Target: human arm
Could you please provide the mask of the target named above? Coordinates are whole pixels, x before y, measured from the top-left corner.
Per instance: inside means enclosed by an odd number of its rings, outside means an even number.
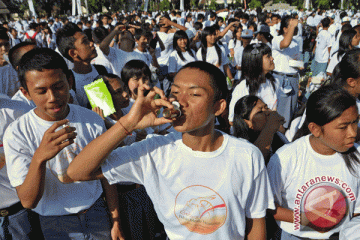
[[[230,65],[226,64],[222,67],[224,67],[224,72],[225,70],[227,76],[231,81],[233,86],[234,82],[234,80],[229,66]]]
[[[142,129],[153,126],[157,126],[163,124],[172,122],[172,120],[161,118],[157,118],[157,111],[164,106],[173,109],[173,105],[166,98],[163,91],[155,87],[144,97],[144,91],[151,89],[146,84],[138,88],[138,97],[128,114],[119,119],[117,123],[113,127],[87,145],[75,158],[70,164],[67,171],[68,175],[73,179],[77,181],[86,181],[96,179],[100,179],[104,177],[101,171],[100,167],[107,157],[125,138],[129,133],[137,129]],[[154,99],[156,93],[160,95],[162,99]]]
[[[266,238],[266,226],[265,217],[261,218],[246,218],[246,235],[248,240],[265,240]]]
[[[186,31],[187,29],[186,27],[178,24],[164,17],[162,17],[159,22],[160,25],[170,25],[180,30]]]
[[[275,111],[271,111],[268,117],[268,120],[264,128],[254,143],[254,145],[258,147],[262,153],[265,160],[269,159],[270,152],[270,148],[273,140],[274,135],[277,132],[284,122],[284,118],[281,116]]]
[[[118,194],[117,190],[116,185],[110,185],[106,179],[102,179],[101,181],[103,189],[104,189],[106,201],[111,217],[110,215],[113,226],[112,224],[111,234],[112,240],[119,240],[117,239],[124,240],[125,238],[123,232],[121,228],[121,218],[120,218]]]
[[[66,127],[56,132],[55,131],[57,128],[67,123],[69,120],[62,120],[55,123],[45,132],[42,140],[39,147],[36,150],[31,160],[29,167],[28,172],[23,183],[16,187],[17,193],[20,200],[22,204],[25,208],[35,208],[42,197],[44,191],[45,183],[46,166],[46,162],[54,157],[64,148],[69,145],[73,143],[76,136],[75,127]]]
[[[291,43],[294,33],[294,31],[296,27],[298,24],[298,20],[296,19],[290,19],[288,27],[288,31],[287,32],[283,34],[284,38],[280,43],[280,49],[283,49],[289,47]]]
[[[220,39],[225,36],[225,34],[229,31],[232,26],[237,25],[241,22],[233,22],[229,24],[228,24],[226,28],[221,32],[219,33],[218,38],[219,39]]]
[[[117,25],[112,32],[101,42],[99,48],[100,46],[101,51],[107,56],[109,55],[110,51],[110,44],[113,39],[116,35],[120,34],[121,30],[120,32],[121,27],[124,27],[121,25]]]

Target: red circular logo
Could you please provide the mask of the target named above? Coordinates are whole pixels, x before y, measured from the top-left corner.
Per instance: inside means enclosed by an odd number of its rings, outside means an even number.
[[[303,198],[302,205],[303,211],[305,215],[308,220],[315,228],[319,228],[323,230],[329,230],[333,228],[339,224],[343,219],[346,215],[348,210],[348,204],[347,199],[345,194],[339,187],[335,186],[329,186],[329,182],[325,184],[320,184],[315,186],[306,193]]]

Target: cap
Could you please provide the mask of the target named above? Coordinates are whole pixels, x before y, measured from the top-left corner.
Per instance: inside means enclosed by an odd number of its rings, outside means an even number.
[[[243,30],[241,34],[241,37],[244,38],[253,38],[253,31],[248,29],[244,30]]]
[[[346,22],[350,22],[350,18],[347,16],[342,18],[342,23]]]
[[[255,34],[262,33],[270,33],[270,27],[267,25],[264,24],[260,25],[260,26],[259,30],[255,32]]]

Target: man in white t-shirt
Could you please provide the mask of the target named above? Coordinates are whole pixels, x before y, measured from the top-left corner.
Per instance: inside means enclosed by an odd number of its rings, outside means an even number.
[[[4,145],[6,164],[11,185],[15,187],[22,205],[26,208],[30,208],[39,214],[41,226],[45,239],[66,239],[73,237],[82,239],[86,236],[93,239],[108,239],[112,236],[120,237],[118,209],[116,187],[108,185],[105,181],[93,181],[86,183],[75,182],[66,173],[67,167],[74,157],[91,141],[105,131],[104,122],[96,113],[76,105],[69,105],[69,81],[67,73],[68,69],[66,63],[60,55],[51,49],[43,48],[30,50],[21,59],[19,70],[19,78],[22,86],[21,90],[27,98],[35,103],[36,108],[25,114],[11,124],[7,129],[4,136]],[[113,227],[111,227],[104,201],[101,197],[103,189],[112,215]]]
[[[31,224],[36,224],[36,222],[30,222],[29,219],[30,215],[34,214],[22,206],[17,195],[16,189],[12,187],[9,181],[5,159],[3,143],[3,136],[5,131],[9,124],[29,110],[26,105],[0,96],[0,193],[2,200],[0,203],[0,239],[26,239],[37,238],[32,234],[36,234],[32,228]]]
[[[314,76],[317,76],[320,72],[326,73],[326,69],[329,61],[330,60],[331,42],[331,34],[327,31],[329,27],[330,23],[330,19],[326,17],[326,18],[322,19],[321,21],[322,29],[317,36],[315,46],[313,52],[315,55],[311,68],[312,71]]]
[[[121,71],[124,66],[128,61],[133,60],[145,60],[141,53],[134,51],[135,44],[135,40],[132,34],[128,31],[126,31],[123,25],[118,25],[100,44],[100,49],[110,62],[113,65],[114,73],[119,76],[121,75]],[[116,35],[120,35],[120,40],[119,49],[114,48],[110,46],[111,41]]]
[[[77,180],[106,179],[112,184],[123,181],[132,181],[143,184],[154,204],[155,209],[170,239],[245,239],[266,239],[265,222],[266,209],[274,207],[263,158],[259,150],[247,142],[230,136],[214,129],[215,117],[220,115],[226,108],[227,87],[225,77],[219,69],[208,63],[200,61],[187,64],[175,77],[171,93],[172,97],[168,100],[160,89],[153,89],[144,97],[144,91],[149,88],[145,86],[139,88],[139,96],[128,114],[120,119],[114,127],[88,145],[72,162],[68,169],[68,175]],[[165,136],[152,137],[128,147],[120,148],[112,152],[124,138],[136,129],[159,125],[172,122],[176,132]],[[156,111],[164,106],[174,111],[174,106],[170,103],[171,99],[178,101],[182,115],[173,119],[157,118]],[[154,100],[155,94],[159,94],[161,99]]]
[[[73,88],[80,106],[87,107],[89,103],[87,96],[84,89],[84,86],[93,82],[93,81],[97,76],[106,72],[106,70],[102,70],[102,72],[98,69],[104,69],[104,67],[100,68],[95,68],[91,63],[92,60],[97,57],[96,49],[93,42],[91,42],[88,38],[80,29],[76,24],[72,23],[68,23],[61,28],[57,32],[57,39],[56,39],[59,50],[61,52],[62,56],[74,63],[74,66],[72,70],[74,77],[74,84]]]

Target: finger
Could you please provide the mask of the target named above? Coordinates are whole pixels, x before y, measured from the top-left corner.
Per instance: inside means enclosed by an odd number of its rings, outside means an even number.
[[[68,141],[64,141],[58,145],[60,148],[60,150],[64,149],[66,147],[74,143],[74,139],[69,139]]]
[[[153,87],[154,90],[156,94],[159,94],[161,98],[162,99],[166,100],[167,99],[165,95],[164,91],[157,87]]]
[[[63,135],[62,135],[56,139],[54,140],[54,144],[56,145],[60,145],[65,142],[70,140],[74,140],[76,138],[77,134],[76,132],[70,132],[72,133],[67,133]]]
[[[75,127],[67,126],[54,133],[50,136],[51,138],[50,140],[52,141],[57,139],[62,136],[66,134],[72,133],[76,131],[76,128]]]
[[[150,90],[151,89],[150,86],[146,85],[147,84],[142,84],[138,89],[138,98],[144,98],[144,93],[146,90]]]
[[[172,109],[175,107],[168,101],[163,99],[157,99],[153,101],[152,100],[152,104],[151,102],[153,108],[157,108],[166,107]]]
[[[62,120],[61,120],[57,122],[56,122],[44,133],[48,132],[49,133],[55,132],[56,129],[65,124],[69,122],[69,120],[68,119],[64,119]]]

